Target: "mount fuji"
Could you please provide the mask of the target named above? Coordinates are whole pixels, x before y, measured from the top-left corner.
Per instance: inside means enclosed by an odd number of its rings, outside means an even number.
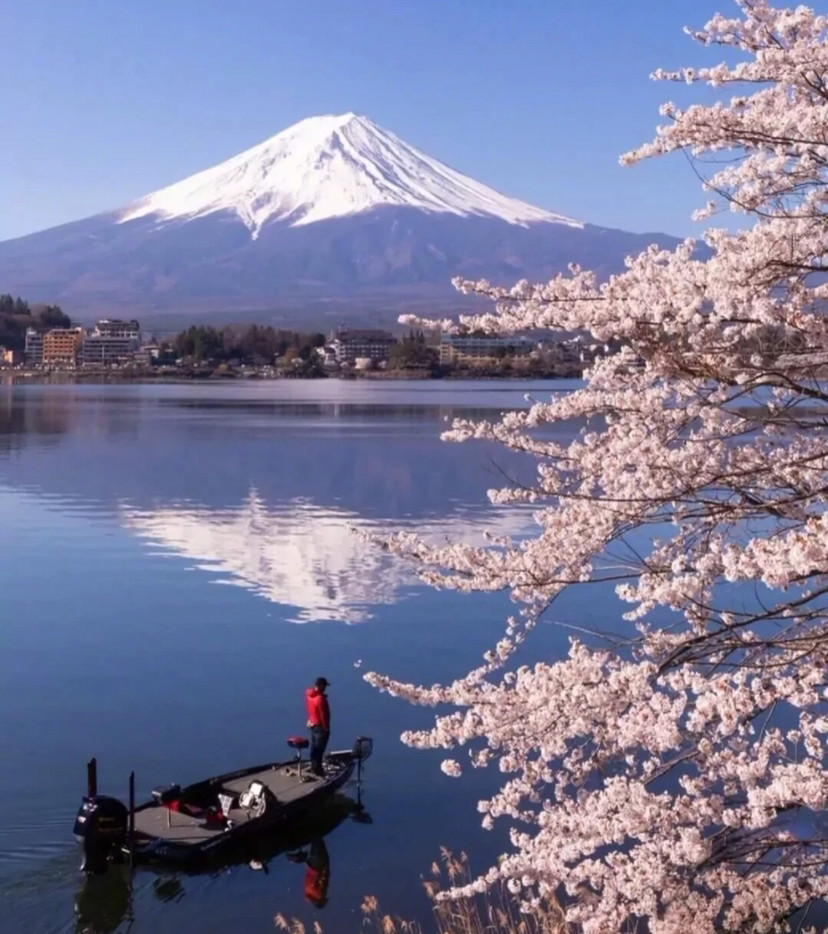
[[[605,274],[620,268],[624,257],[655,241],[667,246],[677,241],[662,235],[640,235],[594,226],[508,197],[430,157],[364,116],[349,114],[308,118],[225,162],[148,195],[120,209],[0,243],[0,289],[37,301],[57,302],[73,314],[128,313],[183,318],[215,313],[249,313],[296,322],[318,316],[388,323],[402,310],[466,305],[449,284],[452,276],[483,277],[509,284],[520,277],[547,278],[575,261]]]

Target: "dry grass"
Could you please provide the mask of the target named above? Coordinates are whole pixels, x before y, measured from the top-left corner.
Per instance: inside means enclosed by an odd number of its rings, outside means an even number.
[[[418,923],[383,913],[375,896],[366,896],[362,903],[363,921],[362,928],[374,934],[566,934],[567,929],[560,906],[553,900],[543,901],[539,907],[528,913],[521,912],[515,900],[502,885],[483,896],[458,900],[437,900],[437,893],[448,886],[461,885],[470,880],[471,874],[467,856],[454,857],[450,852],[442,850],[442,864],[433,863],[431,877],[424,882],[425,889],[432,901],[432,922],[425,927]],[[277,914],[274,920],[277,929],[294,934],[323,934],[323,927],[317,921],[308,929],[300,920]]]

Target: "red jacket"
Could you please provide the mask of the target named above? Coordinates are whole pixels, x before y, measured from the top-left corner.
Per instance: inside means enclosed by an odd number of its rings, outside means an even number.
[[[314,686],[306,690],[306,698],[308,717],[309,723],[313,726],[321,726],[325,731],[330,731],[330,709],[327,697],[324,693]]]

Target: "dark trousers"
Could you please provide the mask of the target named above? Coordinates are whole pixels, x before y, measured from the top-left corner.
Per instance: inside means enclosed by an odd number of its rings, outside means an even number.
[[[310,759],[313,774],[323,775],[322,760],[329,739],[330,733],[321,726],[311,726],[310,749]]]

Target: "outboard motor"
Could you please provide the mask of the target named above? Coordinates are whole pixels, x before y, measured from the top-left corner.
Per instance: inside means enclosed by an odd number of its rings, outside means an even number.
[[[105,872],[107,863],[111,859],[117,857],[126,841],[128,822],[128,808],[116,798],[102,795],[84,796],[75,821],[74,832],[76,838],[83,846],[84,855],[81,866],[82,871],[96,874]]]

